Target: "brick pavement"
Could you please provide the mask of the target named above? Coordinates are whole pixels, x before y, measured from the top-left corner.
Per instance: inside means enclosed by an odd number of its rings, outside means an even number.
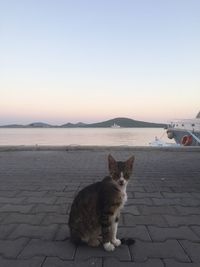
[[[81,266],[109,267],[113,265],[117,267],[196,267],[200,265],[200,149],[173,149],[125,148],[110,148],[42,149],[0,149],[0,267],[48,267]],[[83,186],[102,179],[107,173],[107,153],[111,153],[118,159],[125,159],[135,153],[136,159],[134,173],[128,187],[128,200],[120,220],[119,237],[132,237],[137,241],[132,246],[122,245],[113,252],[106,252],[101,248],[90,248],[86,246],[75,247],[69,240],[69,230],[67,224],[69,210],[74,196]]]

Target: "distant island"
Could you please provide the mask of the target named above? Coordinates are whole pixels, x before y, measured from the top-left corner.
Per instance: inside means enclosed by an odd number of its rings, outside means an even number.
[[[166,124],[161,123],[157,123],[147,122],[135,120],[128,118],[118,117],[120,118],[116,118],[101,122],[93,123],[89,124],[81,122],[77,123],[69,123],[71,122],[61,125],[51,125],[46,123],[40,122],[34,122],[30,124],[26,125],[14,124],[0,126],[0,128],[109,128],[113,126],[113,125],[117,125],[119,129],[120,127],[125,128],[162,128],[166,127]]]

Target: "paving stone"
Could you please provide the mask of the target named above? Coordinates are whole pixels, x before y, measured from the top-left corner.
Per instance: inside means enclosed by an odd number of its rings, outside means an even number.
[[[0,257],[0,266],[5,267],[41,267],[44,260],[44,257],[34,257],[30,259],[26,260],[14,259],[5,259]]]
[[[10,197],[8,198],[12,197],[15,197],[17,195],[18,191],[14,190],[0,190],[0,197]]]
[[[38,226],[26,224],[20,224],[20,225],[16,227],[14,231],[8,236],[8,239],[16,239],[22,237],[27,237],[40,239],[45,240],[52,240],[56,233],[58,228],[58,226],[54,224],[55,225],[43,226]]]
[[[143,186],[138,186],[130,185],[129,183],[127,190],[127,191],[134,192],[145,192],[145,190]]]
[[[60,185],[58,184],[53,184],[49,185],[47,184],[43,186],[42,186],[37,190],[40,191],[51,191],[49,190],[55,191],[55,190],[59,191],[63,191],[65,186],[61,184]],[[57,178],[55,177],[54,177],[55,179]]]
[[[67,198],[69,195],[69,191],[63,191],[65,192],[61,191],[48,191],[45,196],[48,197],[53,197],[51,196],[60,197]],[[74,193],[74,190],[71,191]]]
[[[197,237],[200,237],[200,225],[198,226],[192,226],[190,227],[193,231],[195,233],[199,236]]]
[[[103,267],[109,267],[113,266],[118,267],[164,267],[164,265],[161,260],[157,259],[150,259],[145,262],[140,263],[138,262],[127,262],[121,261],[121,262],[114,258],[107,258],[104,260],[104,264]]]
[[[66,204],[66,205],[73,202],[73,198],[61,197],[57,197],[57,199],[55,203],[56,204]]]
[[[141,198],[135,199],[136,198],[132,199],[128,199],[127,205],[144,205],[151,206],[153,203],[151,199],[149,198]]]
[[[190,207],[186,206],[188,207],[179,206],[176,206],[175,209],[177,210],[177,214],[180,215],[196,215],[200,214],[200,208],[198,207],[194,207],[188,206]]]
[[[163,206],[165,207],[161,206],[138,206],[139,211],[141,215],[162,215],[166,214],[175,215],[177,214],[177,212],[175,208],[171,206]]]
[[[67,210],[69,209],[69,205],[51,205],[43,204],[39,203],[41,204],[36,204],[31,211],[31,213],[53,213],[66,214]]]
[[[142,216],[144,215],[138,216],[140,215],[135,216],[130,214],[124,214],[124,220],[125,226],[145,225],[156,225],[162,227],[162,226],[164,227],[168,225],[162,216],[163,215],[154,215]]]
[[[134,197],[134,193],[132,191],[128,191],[127,189],[127,195],[128,199],[132,199]]]
[[[55,197],[29,197],[26,199],[26,203],[39,203],[50,204],[54,204],[57,198]]]
[[[30,191],[34,191],[38,190],[38,185],[29,184],[25,185],[24,182],[20,184],[19,183],[14,186],[13,190],[17,190],[16,189],[19,191],[24,191],[22,190],[27,191],[25,190]]]
[[[150,235],[153,241],[165,241],[169,239],[185,239],[193,241],[200,241],[200,239],[190,228],[185,226],[175,227],[174,228],[170,227],[163,227],[161,228],[159,227],[150,226],[148,227]]]
[[[22,205],[9,204],[5,204],[1,207],[0,208],[0,212],[16,212],[25,213],[29,213],[33,207],[33,205],[28,205],[20,204]]]
[[[164,259],[165,267],[198,267],[200,266],[199,263],[188,263],[178,262],[172,259],[165,259],[165,261]]]
[[[62,197],[69,198],[74,198],[74,197],[77,193],[77,191],[79,191],[77,187],[77,190],[66,191],[62,193],[66,194]]]
[[[191,225],[198,225],[200,222],[200,215],[196,215],[182,216],[163,215],[169,224],[171,226],[175,226],[188,225],[186,226]]]
[[[24,191],[22,190],[27,191],[34,191],[38,190],[38,185],[34,186],[33,184],[28,184],[26,185],[22,184],[18,186],[18,190],[20,191]]]
[[[62,224],[60,225],[59,226],[59,227],[54,238],[54,240],[58,241],[62,241],[63,240],[69,239],[70,235],[70,233],[69,228],[67,224]]]
[[[8,217],[8,214],[6,213],[0,213],[0,223],[4,223],[2,222],[6,220],[6,217]]]
[[[72,243],[67,240],[68,241],[45,241],[36,239],[32,239],[24,249],[19,256],[20,259],[28,259],[35,256],[40,256],[57,257],[64,260],[72,260],[76,249]]]
[[[135,192],[134,195],[135,198],[162,198],[161,194],[159,193],[161,192]]]
[[[173,199],[169,198],[167,199],[165,198],[152,198],[153,204],[159,206],[164,206],[175,205],[173,206],[177,205],[181,205],[183,204],[181,200],[182,199],[176,198],[171,198]]]
[[[195,192],[191,193],[192,196],[196,198],[200,198],[199,192]],[[199,190],[198,189],[198,191],[199,191]]]
[[[192,260],[194,262],[198,262],[200,266],[200,245],[199,241],[198,243],[196,243],[186,240],[182,240],[184,241],[180,241],[180,242],[189,256]]]
[[[200,206],[200,199],[190,198],[181,198],[181,205],[184,206],[192,207],[195,206],[193,207],[198,206],[196,207]]]
[[[134,215],[138,215],[141,213],[139,212],[137,207],[133,205],[126,205],[123,210],[123,213],[130,213]]]
[[[67,184],[65,189],[63,190],[66,192],[70,191],[74,191],[78,189],[80,186],[80,182],[76,182],[78,183],[69,183]]]
[[[183,201],[184,205],[182,206],[187,206],[194,207],[192,206],[196,207],[200,206],[200,198],[196,198],[194,197],[192,198],[187,198],[183,199]]]
[[[11,213],[3,220],[2,224],[7,224],[20,223],[36,225],[40,224],[43,219],[45,215],[40,213],[41,214],[29,214],[15,213]]]
[[[98,258],[92,258],[85,261],[65,261],[55,257],[47,257],[42,267],[102,267],[102,259]]]
[[[28,190],[30,191],[22,191],[18,192],[18,196],[17,194],[18,198],[19,196],[22,197],[40,197],[38,198],[43,197],[47,194],[48,191],[34,191]]]
[[[134,227],[119,227],[118,230],[118,234],[117,234],[120,239],[123,238],[129,238],[138,239],[142,241],[151,241],[148,231],[146,227],[147,226],[138,225]]]
[[[172,188],[169,186],[161,186],[157,187],[159,186],[154,186],[146,185],[145,187],[145,191],[148,192],[159,192],[157,191],[162,192],[173,192]]]
[[[92,248],[88,246],[84,245],[86,246],[79,246],[77,249],[75,257],[75,260],[86,260],[92,257],[94,258],[105,257],[115,257],[120,260],[123,261],[129,261],[131,260],[130,253],[127,245],[122,245],[118,247],[112,252],[108,252],[104,250],[102,246],[96,248]]]
[[[19,204],[23,202],[25,198],[23,197],[0,197],[0,203],[7,203],[12,204],[10,203],[15,204]]]
[[[178,260],[176,261],[186,262],[190,262],[190,260],[186,254],[185,253],[183,249],[180,245],[176,240],[168,240],[164,242],[146,242],[138,241],[132,246],[130,248],[132,256],[134,259],[134,261],[138,261],[140,262],[148,260],[148,258],[155,258],[153,259],[159,258],[157,259],[166,258],[170,258]]]
[[[156,205],[162,206],[167,205],[173,205],[190,206],[199,206],[200,204],[200,199],[188,198],[159,198],[161,199],[157,198],[152,198],[153,203]]]
[[[200,190],[200,189],[196,184],[195,182],[195,187],[193,183],[193,185],[190,185],[190,187],[186,187],[186,185],[178,186],[174,186],[173,188],[173,192],[178,193],[184,192],[188,192],[192,193],[195,192],[199,192]]]
[[[182,198],[180,199],[185,198],[191,198],[192,196],[192,194],[187,192],[183,192],[175,193],[176,192],[171,193],[167,192],[163,192],[162,195],[166,198]]]
[[[0,255],[2,255],[7,258],[16,258],[18,255],[22,250],[26,244],[27,244],[28,240],[27,238],[19,238],[21,239],[13,240],[0,240]]]
[[[46,225],[51,224],[67,224],[68,222],[68,215],[64,214],[50,214],[46,215],[46,216],[43,221],[42,224]]]
[[[17,225],[13,224],[8,224],[10,225],[0,225],[0,239],[4,239],[12,232],[14,228],[16,228]]]

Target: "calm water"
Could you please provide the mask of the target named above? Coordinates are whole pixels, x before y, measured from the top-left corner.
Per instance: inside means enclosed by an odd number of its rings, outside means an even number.
[[[117,129],[109,128],[64,128],[66,129],[58,128],[36,128],[18,129],[0,128],[0,145],[68,145],[78,145],[119,146],[148,146],[150,142],[154,140],[156,135],[159,139],[162,135],[162,140],[169,143],[170,141],[167,137],[164,129],[160,128],[121,128]]]

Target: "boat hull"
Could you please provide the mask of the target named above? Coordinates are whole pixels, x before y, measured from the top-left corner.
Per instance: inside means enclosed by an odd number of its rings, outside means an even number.
[[[191,136],[189,132],[186,130],[182,129],[168,128],[167,130],[167,134],[169,139],[174,139],[177,144],[190,146],[200,146],[199,142],[192,136],[190,139],[190,142],[184,144],[184,141],[185,137]],[[193,130],[192,135],[195,135],[199,140],[200,138],[200,132],[198,131],[194,131]]]

